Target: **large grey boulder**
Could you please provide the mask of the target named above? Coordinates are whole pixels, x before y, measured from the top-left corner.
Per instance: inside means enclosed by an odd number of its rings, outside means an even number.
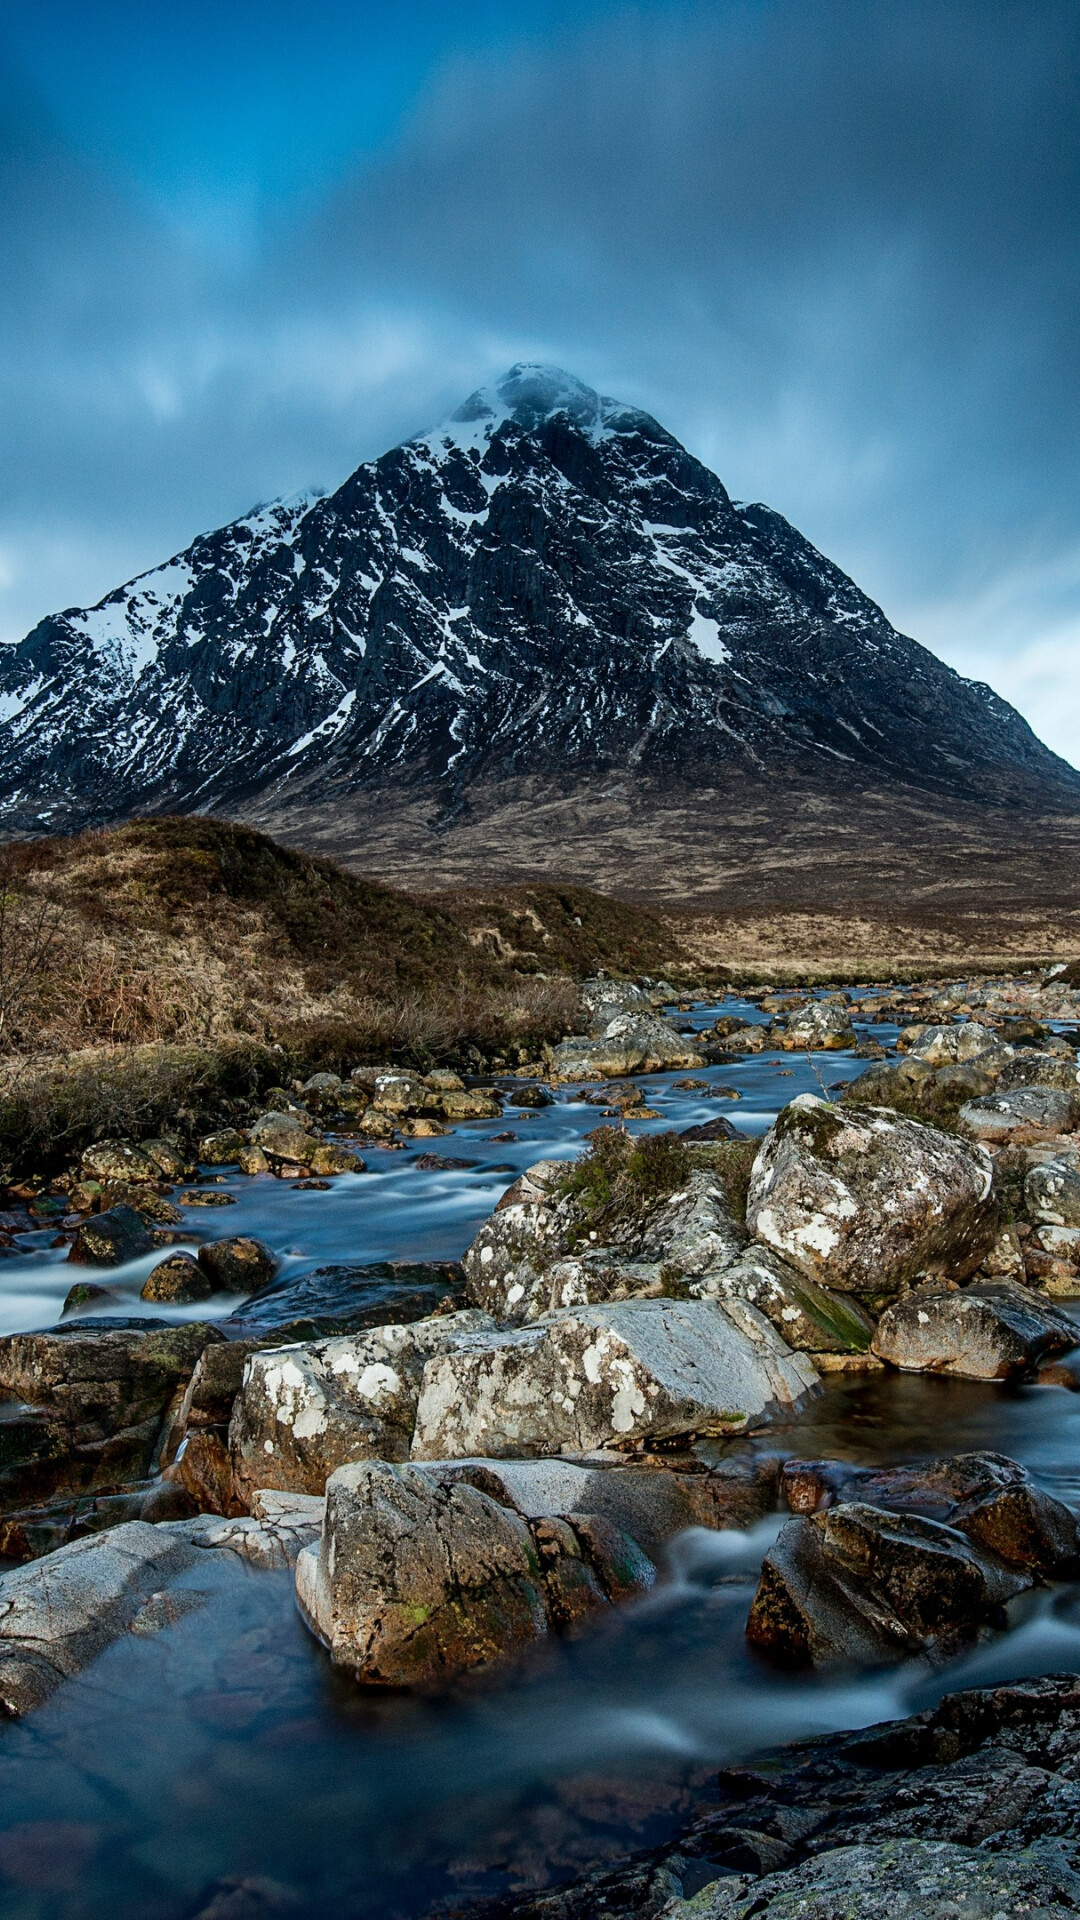
[[[302,1616],[339,1664],[367,1684],[401,1687],[428,1684],[507,1654],[542,1638],[548,1629],[540,1561],[526,1521],[466,1483],[444,1485],[414,1468],[367,1460],[338,1469],[328,1482],[325,1525],[319,1545],[304,1548],[297,1561],[296,1590]]]
[[[551,1076],[562,1081],[584,1081],[705,1065],[704,1057],[692,1044],[664,1020],[650,1013],[625,1012],[616,1014],[596,1037],[574,1037],[560,1043],[553,1051]]]
[[[468,1297],[478,1307],[505,1321],[520,1322],[550,1307],[550,1265],[568,1249],[572,1213],[567,1203],[560,1203],[559,1190],[570,1169],[567,1163],[548,1160],[535,1163],[506,1191],[494,1213],[483,1224],[462,1257]]]
[[[983,1282],[948,1292],[916,1292],[891,1305],[880,1318],[872,1349],[882,1359],[902,1370],[939,1372],[979,1380],[1000,1380],[1023,1376],[1048,1359],[1076,1346],[1078,1329],[1066,1314],[1014,1281]]]
[[[1080,1904],[1080,1877],[1060,1845],[1050,1841],[1004,1853],[938,1840],[895,1838],[874,1843],[836,1846],[792,1867],[750,1880],[737,1873],[712,1882],[691,1899],[675,1901],[664,1908],[662,1920],[1015,1920],[1071,1920]]]
[[[424,1365],[429,1356],[492,1324],[488,1316],[471,1311],[398,1325],[386,1325],[334,1339],[257,1351],[248,1358],[230,1422],[229,1443],[235,1492],[243,1502],[260,1486],[322,1496],[328,1476],[340,1465],[363,1458],[407,1459]]]
[[[580,991],[580,999],[590,1034],[600,1036],[613,1019],[624,1013],[647,1014],[652,1012],[654,1000],[650,992],[632,982],[597,977],[583,982]]]
[[[724,1189],[708,1169],[694,1169],[682,1188],[671,1196],[650,1216],[634,1247],[635,1259],[660,1263],[667,1278],[689,1281],[731,1265],[739,1258],[748,1238],[745,1228],[735,1218]]]
[[[789,1014],[783,1027],[774,1038],[782,1050],[824,1051],[848,1049],[857,1045],[857,1036],[851,1024],[850,1010],[846,1007],[822,1001],[813,1001]]]
[[[973,1020],[957,1024],[925,1026],[907,1049],[913,1057],[936,1067],[948,1064],[972,1061],[997,1044],[998,1036],[995,1031]]]
[[[760,1245],[747,1248],[735,1262],[692,1281],[688,1289],[692,1298],[743,1299],[768,1318],[789,1346],[810,1353],[859,1353],[868,1350],[874,1333],[874,1322],[854,1299],[820,1286],[769,1249]]]
[[[1080,1097],[1064,1089],[1039,1085],[1027,1085],[981,1097],[966,1103],[959,1109],[959,1121],[979,1140],[994,1144],[1022,1144],[1050,1138],[1071,1131],[1080,1116]]]
[[[810,1516],[796,1516],[786,1523],[765,1559],[746,1627],[751,1643],[785,1661],[826,1667],[853,1663],[873,1665],[925,1652],[950,1653],[975,1639],[986,1624],[1003,1624],[1000,1612],[1005,1603],[1032,1585],[1032,1576],[976,1544],[957,1528],[921,1516],[894,1513],[854,1499]]]
[[[809,1094],[799,1096],[782,1112],[763,1140],[753,1167],[748,1192],[747,1223],[752,1233],[811,1279],[834,1290],[876,1293],[895,1291],[920,1274],[960,1280],[973,1272],[996,1238],[997,1206],[992,1194],[992,1164],[986,1151],[887,1108],[837,1107]]]
[[[1024,1049],[1002,1068],[997,1083],[1000,1092],[1010,1092],[1019,1087],[1038,1086],[1058,1089],[1076,1094],[1080,1093],[1080,1070],[1075,1053],[1061,1054]]]
[[[138,1625],[140,1616],[171,1578],[196,1562],[197,1554],[184,1533],[135,1520],[105,1533],[72,1543],[29,1564],[0,1576],[0,1713],[19,1716],[38,1706],[65,1680],[83,1669],[113,1640]]]
[[[577,1453],[694,1433],[737,1432],[796,1412],[819,1382],[807,1356],[789,1352],[768,1320],[745,1302],[638,1300],[609,1306],[559,1310],[518,1332],[467,1337],[425,1365],[412,1450],[416,1460],[475,1455],[501,1457]]]

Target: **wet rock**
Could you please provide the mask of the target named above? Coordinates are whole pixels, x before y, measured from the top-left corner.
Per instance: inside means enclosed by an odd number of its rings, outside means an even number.
[[[361,1173],[366,1171],[365,1162],[355,1152],[336,1143],[324,1143],[314,1148],[308,1163],[312,1172],[318,1175],[338,1175],[348,1173]]]
[[[267,1245],[253,1236],[239,1235],[208,1242],[199,1248],[198,1264],[207,1277],[214,1292],[243,1295],[254,1293],[273,1279],[278,1265],[276,1257]]]
[[[726,1117],[719,1116],[713,1120],[681,1130],[679,1137],[684,1141],[693,1142],[736,1139],[740,1137],[736,1128]]]
[[[882,1663],[929,1652],[943,1658],[978,1638],[980,1627],[1003,1624],[1002,1607],[1031,1584],[1031,1577],[975,1545],[958,1529],[913,1514],[897,1514],[857,1501],[845,1501],[820,1513],[792,1517],[766,1556],[746,1629],[752,1644],[787,1662],[820,1666]]]
[[[269,1111],[258,1117],[249,1130],[250,1144],[261,1149],[268,1159],[307,1165],[315,1148],[319,1144],[318,1137],[310,1131],[298,1113]]]
[[[329,1650],[334,1661],[366,1684],[401,1687],[431,1684],[531,1645],[547,1633],[541,1570],[530,1530],[522,1519],[470,1485],[441,1485],[411,1467],[365,1461],[341,1467],[328,1482],[326,1516],[321,1543],[302,1550],[297,1563],[297,1597],[303,1617]]]
[[[698,1037],[699,1043],[707,1058],[731,1058],[740,1055],[758,1053],[768,1050],[775,1044],[769,1030],[758,1024],[742,1024],[725,1020],[716,1023],[714,1027]]]
[[[457,1121],[475,1119],[494,1119],[500,1117],[502,1111],[501,1104],[494,1090],[490,1089],[474,1088],[457,1091],[449,1090],[438,1095],[439,1110],[448,1121]]]
[[[846,1006],[833,1005],[825,1001],[814,1001],[792,1012],[778,1037],[779,1045],[785,1050],[823,1051],[853,1048],[857,1042],[857,1037],[851,1025],[850,1012]]]
[[[538,1085],[520,1087],[511,1093],[508,1104],[512,1107],[523,1109],[542,1109],[554,1104],[554,1097],[545,1087]]]
[[[103,1186],[100,1198],[101,1212],[114,1213],[120,1207],[133,1209],[148,1223],[175,1226],[181,1223],[182,1215],[174,1205],[149,1185],[140,1186],[129,1182],[109,1181]]]
[[[229,1440],[236,1490],[244,1500],[259,1486],[321,1495],[329,1475],[345,1462],[374,1457],[399,1462],[408,1456],[426,1358],[491,1325],[486,1315],[470,1312],[399,1325],[384,1325],[356,1335],[253,1353],[248,1359],[230,1423]]]
[[[705,1064],[704,1057],[665,1021],[649,1014],[621,1013],[614,1017],[596,1038],[575,1037],[560,1043],[553,1051],[552,1076],[561,1081],[595,1080],[637,1073],[699,1067]]]
[[[204,1300],[210,1297],[214,1290],[210,1277],[191,1255],[181,1252],[170,1256],[153,1269],[141,1290],[140,1297],[149,1302],[183,1304]]]
[[[140,1142],[140,1150],[152,1163],[164,1180],[175,1181],[182,1177],[185,1171],[185,1162],[183,1154],[174,1142],[163,1138],[155,1138]]]
[[[942,1458],[931,1462],[851,1475],[854,1496],[864,1503],[946,1522],[1007,1563],[1043,1581],[1074,1577],[1080,1561],[1080,1523],[1070,1508],[1040,1488],[1020,1463],[994,1453],[976,1452]]]
[[[88,1326],[71,1325],[40,1333],[12,1335],[0,1340],[0,1402],[22,1403],[31,1417],[23,1440],[13,1449],[9,1422],[0,1419],[0,1435],[8,1433],[7,1463],[0,1443],[0,1508],[9,1511],[64,1488],[81,1489],[146,1477],[166,1412],[186,1382],[202,1349],[221,1338],[215,1329],[197,1322],[175,1326],[117,1323],[105,1320]]]
[[[187,1435],[177,1457],[175,1471],[198,1512],[232,1516],[242,1514],[245,1510],[234,1496],[231,1460],[227,1445],[220,1432],[209,1429],[195,1429]]]
[[[109,1643],[134,1627],[140,1613],[167,1581],[194,1563],[196,1555],[186,1540],[143,1522],[132,1522],[107,1533],[64,1546],[38,1560],[0,1576],[0,1711],[17,1717],[42,1704],[63,1681],[88,1665]]]
[[[1031,1085],[979,1098],[963,1105],[959,1111],[959,1120],[977,1139],[993,1144],[1031,1142],[1052,1137],[1071,1130],[1080,1114],[1080,1102],[1074,1094],[1059,1088]]]
[[[389,1261],[363,1265],[328,1265],[297,1276],[291,1275],[264,1286],[220,1325],[228,1339],[249,1338],[264,1345],[286,1338],[299,1342],[349,1333],[377,1325],[409,1322],[425,1318],[437,1309],[463,1303],[464,1274],[458,1263]]]
[[[440,1096],[419,1076],[407,1073],[387,1073],[377,1077],[374,1087],[373,1105],[381,1111],[402,1117],[430,1113],[435,1116],[442,1110]]]
[[[762,1142],[751,1173],[746,1220],[751,1232],[810,1278],[836,1291],[890,1292],[921,1274],[960,1280],[973,1272],[997,1235],[997,1205],[992,1193],[992,1164],[985,1151],[889,1109],[833,1106],[813,1095],[800,1095],[782,1112]]]
[[[1024,1200],[1031,1219],[1041,1223],[1072,1228],[1080,1228],[1080,1171],[1067,1163],[1045,1162],[1030,1168],[1024,1182]]]
[[[270,1168],[269,1158],[258,1145],[245,1145],[237,1155],[238,1171],[247,1176],[254,1176],[268,1172]]]
[[[147,1153],[123,1141],[107,1140],[95,1144],[84,1152],[80,1163],[83,1176],[101,1181],[120,1180],[138,1183],[152,1182],[159,1177],[158,1167]]]
[[[691,1297],[725,1299],[742,1298],[770,1320],[789,1346],[811,1353],[828,1352],[864,1353],[869,1347],[875,1330],[873,1320],[852,1297],[830,1292],[801,1273],[766,1247],[747,1248],[733,1264],[690,1284]]]
[[[87,1282],[78,1282],[70,1288],[65,1298],[61,1312],[61,1318],[69,1317],[81,1311],[109,1304],[120,1304],[122,1296],[113,1289],[102,1284]]]
[[[1080,1877],[1059,1847],[1040,1845],[1007,1856],[944,1841],[889,1838],[878,1842],[835,1847],[790,1869],[770,1872],[750,1883],[735,1875],[711,1883],[692,1899],[673,1902],[664,1909],[664,1920],[791,1920],[917,1920],[1005,1920],[1022,1915],[1029,1920],[1069,1920],[1080,1904]]]
[[[872,1343],[875,1354],[901,1370],[938,1372],[978,1380],[999,1380],[1022,1377],[1050,1358],[1077,1345],[1077,1328],[1064,1313],[1013,1281],[983,1282],[951,1292],[916,1292],[890,1306],[881,1317]]]
[[[573,1453],[698,1433],[736,1432],[797,1410],[817,1384],[817,1373],[805,1356],[790,1353],[767,1320],[743,1302],[639,1300],[622,1304],[556,1311],[516,1333],[467,1336],[453,1350],[427,1361],[416,1418],[413,1458],[434,1459],[476,1454],[503,1457]]]
[[[124,1265],[153,1251],[156,1244],[152,1230],[139,1213],[129,1206],[120,1206],[104,1213],[88,1216],[79,1225],[68,1257],[72,1262],[102,1266]]]

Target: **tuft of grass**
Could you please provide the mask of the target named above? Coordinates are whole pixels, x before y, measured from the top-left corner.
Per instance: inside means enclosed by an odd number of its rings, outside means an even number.
[[[596,1129],[587,1138],[587,1148],[559,1185],[559,1195],[574,1200],[580,1221],[577,1238],[586,1238],[593,1230],[601,1240],[645,1218],[656,1206],[685,1183],[694,1165],[685,1145],[673,1131],[635,1136],[620,1127],[607,1126]]]

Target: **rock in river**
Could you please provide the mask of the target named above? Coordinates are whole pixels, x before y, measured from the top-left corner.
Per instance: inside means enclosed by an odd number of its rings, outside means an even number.
[[[746,1221],[753,1233],[816,1282],[839,1291],[893,1292],[919,1274],[961,1279],[973,1272],[996,1238],[997,1206],[991,1192],[992,1164],[984,1150],[888,1109],[837,1107],[806,1093],[786,1107],[763,1140],[751,1173]]]
[[[241,1235],[224,1238],[204,1244],[198,1251],[198,1263],[208,1277],[214,1292],[243,1295],[252,1294],[272,1280],[277,1268],[276,1257],[267,1245],[255,1237]]]
[[[153,1230],[138,1212],[129,1206],[122,1205],[81,1220],[68,1257],[74,1263],[113,1266],[125,1264],[152,1252],[156,1244]]]
[[[413,1458],[436,1459],[467,1455],[506,1457],[574,1453],[698,1433],[736,1432],[797,1411],[818,1384],[818,1374],[805,1355],[790,1352],[766,1319],[744,1302],[637,1300],[609,1306],[558,1310],[518,1332],[470,1335],[426,1365],[417,1413]]]
[[[650,1014],[627,1012],[615,1015],[596,1039],[576,1037],[563,1041],[555,1048],[552,1063],[553,1077],[561,1081],[598,1080],[641,1072],[647,1073],[670,1069],[699,1067],[705,1064],[703,1056],[665,1021]]]
[[[1043,1362],[1076,1346],[1078,1329],[1065,1313],[1014,1281],[982,1282],[967,1288],[944,1292],[916,1292],[890,1306],[880,1318],[872,1349],[880,1358],[905,1371],[933,1371],[978,1380],[1002,1380],[1027,1375]]]
[[[462,1296],[463,1273],[458,1263],[390,1261],[370,1264],[327,1266],[272,1282],[247,1299],[221,1326],[229,1339],[248,1336],[258,1342],[273,1333],[277,1345],[283,1337],[298,1342],[344,1334],[380,1324],[403,1323],[427,1317],[437,1308]]]
[[[994,1144],[1014,1142],[1018,1144],[1050,1138],[1068,1131],[1075,1125],[1080,1109],[1080,1101],[1076,1094],[1059,1088],[1029,1085],[982,1097],[966,1103],[959,1110],[959,1121],[977,1138]]]

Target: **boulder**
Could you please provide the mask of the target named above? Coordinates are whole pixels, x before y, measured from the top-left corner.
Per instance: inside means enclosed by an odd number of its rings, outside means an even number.
[[[363,1265],[333,1265],[282,1278],[260,1288],[220,1324],[228,1339],[249,1338],[257,1344],[278,1344],[287,1339],[295,1343],[349,1333],[377,1325],[412,1322],[462,1299],[464,1283],[462,1268],[455,1262],[388,1261]]]
[[[323,1176],[333,1176],[348,1173],[361,1173],[366,1171],[366,1165],[362,1158],[351,1150],[333,1142],[324,1142],[313,1149],[308,1164],[312,1173]]]
[[[986,1151],[886,1108],[837,1107],[809,1094],[799,1096],[783,1111],[763,1140],[750,1177],[746,1222],[752,1233],[811,1279],[834,1290],[877,1293],[897,1290],[920,1274],[960,1280],[973,1272],[997,1235],[997,1205],[992,1193],[992,1164]]]
[[[978,1452],[952,1456],[921,1464],[854,1473],[851,1478],[852,1495],[863,1503],[945,1522],[1005,1562],[1042,1581],[1075,1578],[1080,1561],[1080,1523],[1070,1508],[1040,1488],[1019,1462],[994,1453]]]
[[[1003,1605],[1032,1584],[1030,1577],[974,1543],[959,1529],[917,1515],[893,1513],[859,1501],[845,1501],[824,1511],[789,1519],[765,1559],[746,1628],[750,1643],[787,1662],[825,1667],[851,1663],[874,1665],[930,1652],[943,1659],[976,1638],[987,1625],[1003,1625]]]
[[[590,1030],[600,1034],[614,1018],[623,1013],[649,1013],[654,1005],[652,994],[632,981],[614,981],[604,976],[584,981],[580,990],[580,999]]]
[[[251,1145],[260,1149],[270,1161],[284,1161],[306,1166],[319,1141],[318,1136],[309,1131],[300,1114],[271,1111],[258,1117],[251,1127],[249,1135]]]
[[[553,1050],[552,1077],[562,1081],[599,1080],[642,1072],[699,1067],[705,1064],[704,1057],[665,1021],[651,1014],[618,1013],[596,1038],[575,1037],[562,1042]]]
[[[1025,1206],[1032,1220],[1051,1225],[1072,1228],[1080,1227],[1080,1172],[1068,1163],[1047,1162],[1033,1166],[1027,1173],[1024,1183]]]
[[[1050,1841],[1006,1853],[988,1852],[982,1847],[919,1838],[889,1837],[874,1842],[838,1845],[783,1870],[770,1871],[771,1862],[761,1861],[765,1876],[751,1881],[734,1872],[703,1887],[692,1899],[672,1901],[663,1908],[664,1920],[774,1920],[927,1920],[1009,1920],[1022,1915],[1029,1920],[1069,1920],[1080,1905],[1080,1878],[1059,1844]]]
[[[975,1099],[963,1105],[959,1111],[958,1120],[979,1140],[994,1144],[1023,1143],[1046,1139],[1072,1130],[1080,1113],[1080,1101],[1077,1096],[1063,1089],[1036,1085],[1029,1085]]]
[[[547,1088],[541,1085],[526,1085],[513,1091],[510,1095],[508,1104],[512,1107],[522,1109],[542,1109],[554,1104],[554,1097]]]
[[[68,1257],[73,1263],[120,1267],[153,1251],[156,1243],[153,1231],[141,1214],[129,1206],[122,1205],[82,1219],[76,1233]]]
[[[508,1457],[580,1453],[603,1447],[623,1447],[697,1433],[728,1433],[790,1415],[804,1405],[819,1379],[807,1356],[790,1353],[767,1320],[744,1302],[637,1300],[611,1306],[558,1310],[518,1332],[470,1335],[425,1364],[412,1451],[415,1460],[477,1455]]]
[[[747,1240],[746,1230],[735,1218],[725,1191],[709,1170],[692,1170],[684,1186],[650,1213],[633,1249],[636,1260],[661,1262],[665,1277],[689,1281],[731,1265],[740,1256]]]
[[[1077,1345],[1077,1327],[1065,1314],[1021,1285],[1007,1281],[977,1283],[965,1289],[940,1292],[915,1292],[890,1306],[882,1315],[872,1343],[874,1353],[887,1362],[905,1371],[933,1371],[976,1380],[1000,1380],[1020,1377],[1033,1371],[1044,1361]]]
[[[1040,1086],[1080,1095],[1080,1071],[1075,1054],[1062,1055],[1025,1049],[1018,1053],[1000,1072],[997,1082],[998,1091],[1009,1092],[1021,1087]]]
[[[68,1318],[87,1309],[108,1305],[122,1305],[124,1296],[113,1288],[100,1284],[88,1282],[78,1282],[71,1287],[65,1297],[61,1311],[61,1318]]]
[[[458,1090],[448,1090],[438,1095],[439,1111],[446,1119],[453,1122],[474,1119],[493,1119],[501,1117],[502,1108],[494,1089],[471,1088]]]
[[[166,1528],[135,1521],[56,1549],[42,1558],[0,1576],[0,1714],[19,1716],[42,1704],[62,1682],[87,1666],[109,1643],[128,1631],[140,1631],[140,1617],[157,1602],[161,1613],[162,1587],[196,1561],[197,1555],[187,1538]],[[191,1593],[180,1600],[176,1615],[201,1598]]]
[[[570,1170],[566,1162],[542,1161],[533,1164],[503,1195],[493,1215],[482,1225],[461,1259],[468,1298],[500,1319],[520,1322],[547,1309],[550,1303],[549,1266],[568,1249],[569,1210],[559,1205],[559,1188]]]
[[[205,1165],[220,1166],[236,1163],[244,1150],[246,1143],[243,1135],[236,1128],[226,1128],[203,1138],[198,1145],[198,1160]]]
[[[153,1303],[188,1304],[209,1298],[215,1289],[210,1276],[190,1254],[179,1252],[166,1258],[153,1269],[141,1289],[140,1298]]]
[[[304,1548],[297,1561],[296,1588],[301,1614],[336,1662],[367,1684],[399,1687],[432,1684],[535,1643],[548,1632],[542,1572],[530,1529],[522,1518],[467,1483],[443,1485],[413,1468],[370,1459],[341,1467],[328,1481],[325,1520],[320,1545]]]
[[[161,1177],[171,1182],[183,1177],[185,1169],[185,1159],[183,1154],[173,1141],[160,1138],[141,1141],[139,1151],[149,1159]]]
[[[168,1407],[189,1378],[200,1352],[221,1337],[215,1329],[199,1323],[118,1326],[105,1320],[94,1325],[61,1327],[40,1333],[11,1335],[0,1340],[0,1410],[0,1510],[9,1511],[62,1489],[82,1489],[146,1477]]]
[[[777,1036],[777,1043],[784,1050],[824,1051],[853,1048],[857,1043],[857,1035],[852,1027],[849,1008],[822,1001],[813,1001],[790,1013],[783,1028]]]
[[[272,1280],[277,1270],[277,1258],[266,1244],[253,1236],[229,1236],[207,1243],[199,1248],[198,1263],[214,1292],[243,1295],[252,1294]]]
[[[748,1247],[734,1263],[690,1283],[689,1292],[693,1298],[743,1299],[767,1317],[789,1346],[810,1353],[862,1353],[868,1350],[874,1333],[874,1323],[856,1300],[819,1286],[766,1247]]]
[[[908,1050],[912,1056],[936,1067],[952,1063],[971,1061],[996,1044],[998,1037],[994,1030],[971,1019],[958,1024],[924,1026],[909,1044]]]
[[[83,1153],[80,1164],[83,1177],[101,1181],[120,1180],[138,1183],[152,1183],[160,1177],[158,1167],[148,1153],[124,1141],[106,1140],[94,1144]]]
[[[402,1118],[427,1112],[436,1115],[441,1111],[441,1096],[428,1086],[420,1076],[404,1072],[393,1072],[380,1075],[375,1079],[373,1105],[379,1110]]]
[[[469,1312],[400,1325],[382,1325],[360,1334],[251,1353],[230,1421],[229,1444],[237,1493],[245,1501],[258,1486],[321,1495],[330,1473],[346,1462],[379,1457],[394,1462],[408,1457],[424,1364],[429,1356],[492,1325],[487,1315]]]

